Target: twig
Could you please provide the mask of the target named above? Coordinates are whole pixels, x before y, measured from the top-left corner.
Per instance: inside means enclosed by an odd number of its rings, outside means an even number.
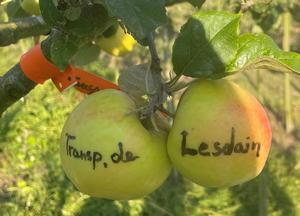
[[[151,32],[148,38],[149,51],[150,51],[152,63],[151,61],[151,71],[155,72],[156,73],[161,73],[162,69],[160,65],[160,59],[158,55],[156,47],[154,41],[154,34],[152,33]]]
[[[166,88],[164,82],[163,84],[162,72],[161,74],[162,70],[160,63],[160,59],[157,52],[154,40],[154,33],[150,33],[148,37],[148,43],[149,49],[151,56],[151,64],[150,68],[152,77],[151,83],[152,81],[155,87],[155,90],[153,94],[149,95],[149,103],[147,107],[145,108],[141,114],[141,118],[147,118],[152,116],[155,112],[163,107],[163,103],[166,95]]]
[[[153,80],[154,83],[156,87],[156,94],[153,95],[150,99],[150,104],[152,103],[154,106],[153,112],[155,112],[155,108],[156,106],[160,106],[163,102],[164,86],[162,80],[162,73],[161,75],[162,69],[160,63],[160,59],[158,55],[154,40],[154,33],[150,33],[148,40],[149,49],[151,56],[151,67],[150,67]]]

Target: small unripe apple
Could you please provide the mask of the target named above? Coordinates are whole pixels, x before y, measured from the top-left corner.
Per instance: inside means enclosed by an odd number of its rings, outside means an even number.
[[[160,133],[150,132],[143,127],[138,118],[134,102],[123,92],[116,90],[104,90],[95,93],[87,97],[71,114],[64,126],[61,139],[61,146],[60,151],[63,168],[66,174],[76,187],[82,192],[95,197],[117,200],[141,198],[157,189],[165,180],[169,174],[171,166],[167,153],[166,142],[166,136]]]
[[[39,4],[39,0],[21,0],[21,6],[24,11],[31,15],[39,15],[41,14]]]
[[[137,42],[135,40],[130,34],[125,33],[123,29],[119,26],[117,26],[117,28],[113,35],[106,36],[102,36],[99,40],[99,45],[101,49],[114,56],[123,56],[128,53],[132,51]]]
[[[267,159],[271,144],[272,133],[267,115],[261,104],[257,101],[255,97],[232,82],[224,80],[211,81],[205,80],[202,81],[198,80],[191,85],[184,93],[179,103],[174,122],[168,137],[168,153],[173,164],[185,177],[202,186],[213,187],[233,186],[249,180],[257,176],[262,170]]]

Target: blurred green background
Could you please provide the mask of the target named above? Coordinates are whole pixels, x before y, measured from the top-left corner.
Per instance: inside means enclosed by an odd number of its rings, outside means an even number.
[[[23,98],[8,110],[0,120],[0,215],[22,215],[27,216],[62,215],[66,216],[77,215],[85,216],[112,215],[132,216],[139,215],[192,215],[214,215],[218,216],[231,215],[244,216],[269,215],[296,216],[300,214],[300,78],[295,75],[291,76],[292,118],[293,122],[292,129],[287,133],[285,129],[284,100],[284,74],[277,73],[270,71],[252,71],[252,73],[235,75],[232,79],[257,96],[267,109],[271,122],[274,134],[272,147],[268,162],[262,175],[251,181],[235,187],[220,189],[210,189],[201,187],[183,178],[175,171],[159,189],[143,199],[131,201],[114,201],[92,198],[77,191],[63,173],[60,162],[59,151],[59,139],[61,130],[68,115],[72,110],[85,96],[72,90],[60,95],[51,82],[38,86],[27,96]],[[282,14],[289,5],[291,18],[290,46],[293,51],[300,52],[300,6],[290,1],[290,5],[283,1],[274,1],[268,5],[258,4],[249,12],[244,15],[241,25],[242,31],[253,32],[267,32],[281,46],[283,38]],[[157,44],[165,72],[173,70],[170,61],[172,44],[181,26],[195,10],[189,4],[183,3],[169,8],[168,13],[171,18],[167,26],[158,30]],[[123,58],[113,58],[102,52],[97,60],[83,67],[84,69],[106,77],[115,82],[120,70],[134,64],[149,61],[148,51],[141,47],[137,47],[134,52]],[[34,45],[34,38],[28,38],[8,47],[0,48],[0,76],[8,71],[13,65],[17,63],[22,53]],[[219,1],[206,2],[202,10],[221,9],[236,11],[237,1]],[[0,21],[7,21],[4,7],[0,7]]]

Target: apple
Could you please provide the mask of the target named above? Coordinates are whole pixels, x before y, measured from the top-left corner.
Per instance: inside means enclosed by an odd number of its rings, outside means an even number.
[[[202,186],[211,187],[223,187],[236,185],[249,180],[257,176],[262,170],[267,159],[271,144],[272,134],[269,121],[265,110],[255,97],[234,83],[223,79],[214,81],[210,80],[197,80],[186,90],[180,100],[172,128],[169,134],[167,143],[169,156],[173,164],[182,175],[194,182]]]
[[[39,15],[41,14],[39,4],[39,0],[21,0],[21,6],[24,11],[31,15]]]
[[[67,176],[80,191],[91,196],[115,200],[124,200],[141,198],[152,192],[160,186],[165,180],[169,174],[171,169],[171,164],[167,154],[166,140],[167,138],[166,134],[146,130],[139,121],[134,102],[130,99],[128,95],[120,91],[111,89],[109,90],[103,90],[90,95],[72,112],[64,126],[61,137],[60,153],[63,168]]]
[[[103,36],[99,38],[99,45],[101,49],[114,56],[123,56],[128,53],[132,51],[137,42],[135,40],[130,34],[125,33],[123,29],[118,25],[115,33],[111,35],[107,36]]]

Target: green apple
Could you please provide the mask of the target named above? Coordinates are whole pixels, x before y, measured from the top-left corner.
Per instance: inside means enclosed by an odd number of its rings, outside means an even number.
[[[185,177],[200,185],[210,187],[220,187],[231,186],[245,182],[257,176],[262,170],[267,159],[271,144],[272,134],[268,118],[264,109],[254,96],[249,93],[232,82],[224,80],[211,81],[205,80],[201,81],[199,80],[195,82],[186,90],[179,103],[174,122],[168,137],[168,153],[173,164]]]
[[[39,4],[39,0],[21,0],[21,6],[24,11],[31,15],[39,15],[41,14]]]
[[[60,150],[62,165],[66,174],[76,187],[83,193],[96,197],[117,200],[123,200],[134,199],[143,197],[157,189],[165,180],[170,173],[171,165],[167,154],[166,139],[166,135],[160,133],[150,132],[143,127],[138,118],[135,105],[128,95],[118,90],[104,90],[95,93],[87,97],[71,114],[66,122],[62,133]]]

